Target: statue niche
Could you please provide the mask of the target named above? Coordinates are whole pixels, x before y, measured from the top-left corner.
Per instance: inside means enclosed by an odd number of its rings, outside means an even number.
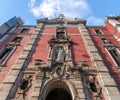
[[[65,59],[65,51],[63,47],[61,46],[57,48],[57,61],[64,61]]]
[[[61,46],[54,46],[53,49],[52,60],[55,61],[65,61],[65,54],[66,56],[64,48]]]

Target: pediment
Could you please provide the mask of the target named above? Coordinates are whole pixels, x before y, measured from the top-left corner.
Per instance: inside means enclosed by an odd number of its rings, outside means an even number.
[[[65,16],[62,14],[60,14],[57,18],[51,19],[47,18],[39,19],[38,18],[37,23],[52,24],[57,24],[63,22],[61,23],[74,24],[80,24],[81,23],[86,24],[86,20],[85,20],[78,18],[69,18]]]

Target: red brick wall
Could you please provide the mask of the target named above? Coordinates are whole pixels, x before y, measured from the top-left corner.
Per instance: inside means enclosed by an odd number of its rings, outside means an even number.
[[[91,66],[92,65],[90,59],[89,55],[88,54],[84,44],[81,36],[78,28],[68,28],[68,36],[70,36],[70,39],[71,37],[73,43],[72,46],[72,54],[73,60],[77,63],[79,61],[86,61],[89,66]]]
[[[114,31],[114,26],[112,24],[108,23],[106,26],[106,27],[109,31],[111,33],[115,32]]]
[[[34,65],[35,58],[36,59],[40,59],[44,61],[47,61],[48,56],[50,47],[48,43],[48,42],[52,37],[55,33],[55,28],[53,27],[45,27],[43,30],[42,35],[41,35],[36,47],[33,54],[31,59],[29,63],[30,66]]]
[[[106,34],[113,34],[109,31],[111,30],[109,30],[105,27],[101,28],[100,28],[103,33]]]
[[[120,37],[120,32],[117,31],[116,33],[116,37],[117,35],[119,39]]]
[[[103,46],[102,41],[101,43],[101,38],[106,38],[115,45],[118,45],[118,43],[114,38],[113,36],[108,36],[110,37],[104,36],[92,36],[92,38],[100,54],[103,59],[104,63],[107,67],[109,70],[109,71],[114,72],[119,72],[119,70],[114,62],[107,51],[105,49]],[[119,87],[120,85],[120,80],[118,80],[119,78],[118,77],[120,76],[114,75],[113,76],[115,80]]]
[[[5,65],[6,66],[3,66],[1,70],[2,70],[0,74],[0,83],[3,81],[8,72],[11,68],[12,66],[16,61],[18,57],[21,53],[22,52],[24,47],[27,43],[29,40],[31,35],[26,35],[20,34],[22,35],[19,34],[19,36],[23,37],[20,43],[20,46],[17,46],[16,50],[15,51],[12,55],[8,60]],[[11,35],[0,45],[0,49],[1,48],[6,44],[13,40],[17,35],[18,31],[19,32],[18,29],[18,27],[15,31],[16,34],[12,35]]]

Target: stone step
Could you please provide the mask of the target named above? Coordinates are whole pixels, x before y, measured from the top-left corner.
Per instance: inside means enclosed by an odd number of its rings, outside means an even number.
[[[84,31],[86,30],[82,31],[81,30],[81,34],[84,36],[89,36],[91,35],[87,32],[89,31]]]
[[[78,95],[80,99],[78,100],[82,100],[86,98],[84,93],[82,93],[78,94]]]
[[[19,64],[24,64],[25,60],[26,59],[18,59],[16,63]]]
[[[88,46],[88,49],[90,50],[88,50],[90,53],[95,52],[93,53],[98,52],[96,47],[94,46]]]
[[[29,99],[31,100],[38,100],[38,97],[34,97],[34,96]]]
[[[95,46],[93,42],[89,40],[87,42],[86,40],[87,46]]]
[[[41,77],[36,77],[36,80],[41,80],[43,78]]]
[[[33,35],[38,35],[40,33],[36,31],[36,32],[33,33]]]
[[[9,93],[10,92],[0,92],[0,100],[8,100],[7,97]]]
[[[17,78],[17,76],[11,76],[13,75],[9,76],[6,76],[3,82],[5,84],[14,84]]]
[[[83,85],[81,84],[75,84],[76,89],[83,89]]]
[[[120,94],[115,94],[117,95],[110,95],[111,100],[119,100],[120,98]]]
[[[98,52],[93,52],[91,53],[91,57],[92,57],[94,61],[103,61],[103,60],[99,54]]]
[[[109,95],[120,95],[120,93],[117,87],[107,87],[107,89],[109,93]]]
[[[102,77],[103,83],[104,81],[104,86],[107,86],[112,87],[117,86],[114,80],[112,79],[114,78],[110,78],[106,77],[108,78]]]
[[[33,34],[30,39],[36,39],[38,36],[38,34]]]
[[[19,59],[26,59],[28,56],[28,54],[24,54],[22,52],[18,58]]]
[[[37,92],[35,91],[40,91],[41,87],[39,85],[38,87],[34,87],[34,91]]]
[[[33,45],[29,45],[29,44],[25,46],[24,49],[26,51],[30,51],[32,49]]]
[[[87,41],[91,41],[92,43],[92,40],[90,36],[88,35],[89,36],[84,36],[84,39]]]
[[[5,92],[9,92],[11,90],[12,86],[12,84],[2,84],[1,88],[0,86],[0,91]]]
[[[30,40],[27,44],[29,45],[33,45],[34,44],[36,39],[34,39]]]
[[[39,91],[34,92],[36,91],[34,91],[31,95],[31,97],[39,97],[40,93],[39,95]]]
[[[23,63],[20,64],[16,63],[12,66],[12,70],[21,70],[23,66]]]
[[[34,83],[34,88],[40,88],[41,86],[42,80],[36,80]]]

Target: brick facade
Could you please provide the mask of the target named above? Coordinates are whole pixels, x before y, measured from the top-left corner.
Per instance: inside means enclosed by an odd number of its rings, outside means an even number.
[[[37,20],[37,25],[33,26],[27,25],[20,25],[12,27],[8,32],[8,37],[3,40],[0,44],[0,61],[1,59],[0,66],[1,71],[0,74],[0,100],[50,100],[52,94],[54,90],[58,89],[61,93],[57,95],[55,100],[57,100],[57,97],[62,96],[63,100],[67,98],[69,98],[64,95],[63,95],[61,89],[68,95],[70,100],[118,100],[120,97],[120,74],[119,76],[120,70],[120,32],[120,16],[112,17],[106,17],[105,24],[102,26],[87,26],[85,20],[77,19],[70,19],[61,14],[55,19],[41,19]],[[4,33],[2,38],[7,34]],[[17,38],[17,40],[13,39]],[[102,33],[95,33],[100,32]],[[21,38],[21,40],[18,39]]]

